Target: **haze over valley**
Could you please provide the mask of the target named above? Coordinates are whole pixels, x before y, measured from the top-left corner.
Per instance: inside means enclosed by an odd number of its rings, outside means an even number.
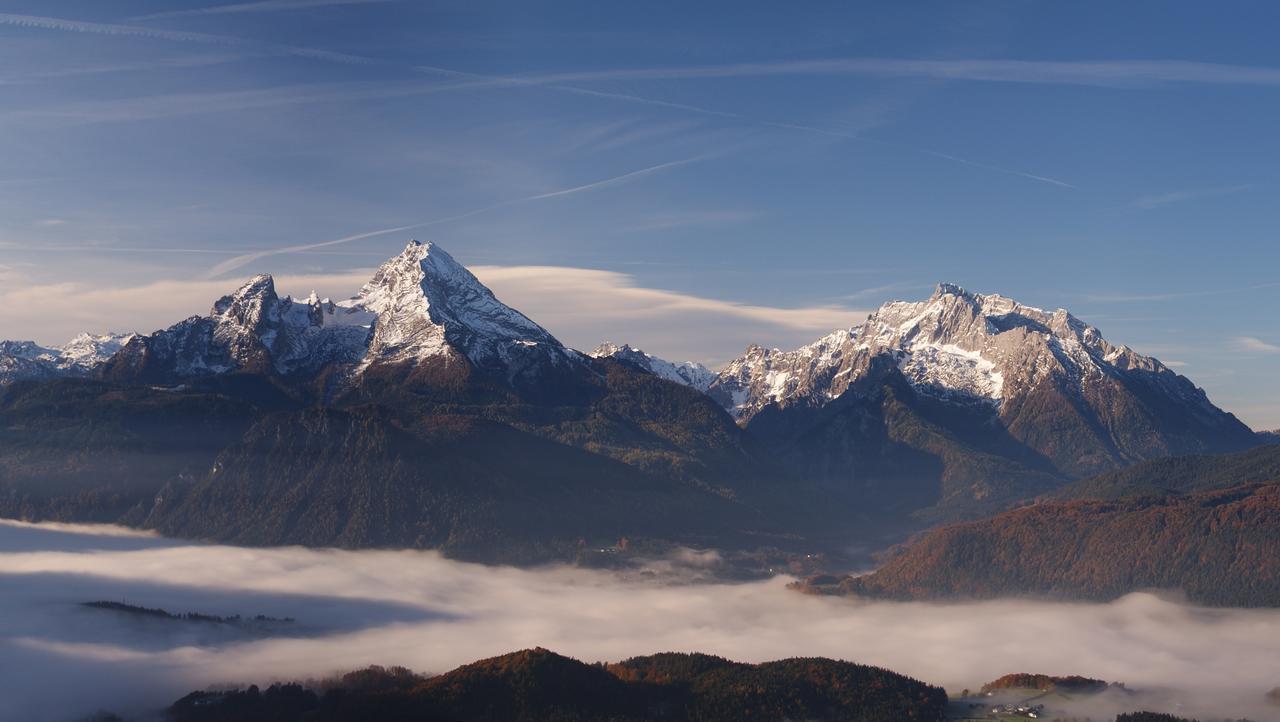
[[[374,664],[438,673],[480,658],[538,645],[587,661],[611,661],[664,651],[701,651],[751,663],[797,656],[826,656],[880,666],[959,692],[1021,669],[1061,675],[1083,673],[1120,682],[1149,696],[1107,701],[1094,715],[1150,708],[1204,716],[1269,719],[1265,693],[1277,684],[1271,660],[1280,637],[1280,611],[1208,610],[1151,594],[1134,594],[1103,605],[1010,600],[959,604],[859,602],[797,594],[787,589],[785,576],[751,583],[707,583],[705,567],[715,560],[698,556],[648,562],[653,576],[558,566],[529,570],[452,562],[433,552],[264,549],[189,544],[114,528],[9,524],[0,525],[0,571],[10,592],[3,599],[6,704],[24,720],[65,719],[101,708],[132,715],[163,707],[194,688],[322,677]],[[296,618],[297,631],[267,639],[199,640],[188,625],[81,607],[81,602],[102,598],[170,610]]]

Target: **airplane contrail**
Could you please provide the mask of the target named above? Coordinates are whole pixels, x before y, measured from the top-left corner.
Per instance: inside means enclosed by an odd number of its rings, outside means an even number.
[[[564,189],[506,200],[462,213],[405,225],[362,232],[326,241],[251,252],[239,255],[221,262],[210,269],[204,278],[211,279],[229,272],[266,257],[283,254],[304,252],[393,233],[415,230],[460,220],[514,205],[567,196],[572,194],[620,185],[654,173],[707,159],[709,155],[705,154],[689,158],[667,162],[640,169],[609,178]]]
[[[1085,85],[1110,88],[1158,85],[1171,83],[1280,86],[1280,67],[1241,65],[1175,60],[1084,60],[1062,61],[1002,59],[946,59],[934,60],[864,57],[771,61],[713,65],[639,68],[550,73],[520,76],[527,84],[549,84],[600,81],[729,78],[803,75],[816,76],[854,76],[892,78],[915,77],[974,82],[996,82],[1059,85]]]
[[[407,68],[414,72],[469,79],[473,81],[431,89],[435,92],[487,87],[540,87],[554,91],[668,108],[712,116],[727,118],[762,126],[809,132],[898,147],[958,163],[1074,190],[1074,185],[1051,177],[999,166],[913,146],[804,125],[763,120],[729,112],[632,95],[607,92],[561,84],[565,78],[608,79],[606,74],[560,74],[527,77],[487,75],[434,66],[416,65]],[[277,53],[350,64],[369,65],[391,64],[379,59],[312,48],[254,41],[228,36],[180,31],[163,30],[141,26],[97,23],[39,16],[0,13],[0,24],[74,32],[145,37],[185,42],[253,47]],[[763,72],[753,66],[745,66],[740,72]]]
[[[680,166],[706,159],[709,155],[701,155],[686,159],[672,161],[629,172],[615,177],[556,191],[530,196],[514,202],[533,201],[569,195],[575,193],[618,185],[629,182],[639,177],[662,171],[669,168]]]
[[[276,12],[344,5],[367,4],[394,1],[392,0],[259,0],[255,2],[248,2],[160,12],[129,18],[129,22],[142,22],[161,19],[243,13]]]
[[[229,36],[195,32],[169,30],[133,25],[100,23],[42,16],[7,13],[0,13],[0,24],[20,27],[103,35],[140,37],[178,42],[256,48],[282,54],[348,64],[371,65],[385,62],[377,59],[313,48],[251,40]]]
[[[517,86],[540,87],[549,90],[660,107],[735,120],[760,126],[818,134],[898,148],[969,166],[1071,189],[1077,189],[1075,185],[1051,177],[1000,166],[902,143],[808,125],[758,119],[737,113],[712,109],[688,104],[671,102],[627,94],[595,90],[556,83],[562,76],[529,77],[491,76],[431,66],[418,65],[414,70],[456,78],[470,78],[472,82],[439,87],[439,91],[502,86]]]

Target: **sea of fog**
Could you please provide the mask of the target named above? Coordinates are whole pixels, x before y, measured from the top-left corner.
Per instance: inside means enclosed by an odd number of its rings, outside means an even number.
[[[959,604],[889,603],[806,596],[785,589],[788,578],[730,584],[707,581],[702,571],[715,555],[690,553],[656,562],[643,574],[558,567],[530,570],[459,563],[422,551],[353,551],[215,546],[172,540],[114,527],[0,522],[0,719],[67,720],[102,709],[146,717],[191,690],[217,685],[318,677],[371,664],[402,665],[423,672],[442,672],[469,661],[538,645],[588,661],[610,660],[663,651],[704,651],[747,662],[798,656],[826,656],[882,666],[958,691],[1015,671],[1086,675],[1116,681],[1151,694],[1117,701],[1120,708],[1075,711],[1097,715],[1146,708],[1217,718],[1280,719],[1262,695],[1280,683],[1280,612],[1268,610],[1210,610],[1147,594],[1134,594],[1109,604],[1069,604],[1010,600]],[[82,606],[94,599],[204,614],[291,617],[297,621],[264,632],[144,617]]]

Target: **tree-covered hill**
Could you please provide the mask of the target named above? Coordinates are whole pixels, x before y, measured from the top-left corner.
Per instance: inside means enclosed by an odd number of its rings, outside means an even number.
[[[753,665],[700,654],[664,654],[629,659],[615,664],[588,664],[539,648],[474,662],[436,677],[423,678],[402,669],[368,668],[319,685],[287,684],[225,692],[195,692],[178,701],[167,711],[172,722],[344,722],[375,719],[384,721],[561,722],[668,720],[675,722],[727,722],[747,719],[768,720],[796,719],[859,722],[942,722],[948,700],[943,690],[883,669],[820,658],[792,659]]]
[[[1123,497],[1185,493],[1230,487],[1246,483],[1280,482],[1280,445],[1265,445],[1241,452],[1226,454],[1202,454],[1168,457],[1145,462],[1072,483],[1055,490],[1050,496],[1057,499],[1114,499]]]
[[[895,599],[985,599],[1001,597],[1033,597],[1084,600],[1111,600],[1130,592],[1152,588],[1183,590],[1192,602],[1221,606],[1280,606],[1280,484],[1243,486],[1188,495],[1042,503],[983,520],[933,530],[870,575],[846,578],[834,584],[810,585],[808,590]]]

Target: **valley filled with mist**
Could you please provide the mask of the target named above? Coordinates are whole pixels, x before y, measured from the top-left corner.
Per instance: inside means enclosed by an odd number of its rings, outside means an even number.
[[[1273,660],[1280,638],[1280,610],[1203,609],[1160,594],[1134,593],[1107,604],[1063,603],[1012,599],[966,603],[881,602],[800,594],[787,588],[788,577],[728,584],[707,577],[716,554],[685,554],[611,571],[555,566],[523,569],[456,562],[429,551],[348,551],[292,547],[248,548],[188,543],[115,527],[2,522],[0,526],[0,639],[0,694],[10,718],[34,721],[76,719],[104,709],[128,719],[151,719],[188,691],[319,679],[372,665],[399,666],[434,675],[482,658],[539,646],[587,662],[612,661],[661,652],[704,652],[747,663],[816,655],[882,667],[947,689],[953,697],[1011,672],[1085,676],[1124,683],[1127,693],[1059,700],[1060,714],[1101,719],[1142,708],[1204,718],[1275,718],[1264,695],[1280,682]],[[227,631],[214,622],[187,621],[84,606],[95,599],[175,613],[290,619],[265,631],[249,623]]]

